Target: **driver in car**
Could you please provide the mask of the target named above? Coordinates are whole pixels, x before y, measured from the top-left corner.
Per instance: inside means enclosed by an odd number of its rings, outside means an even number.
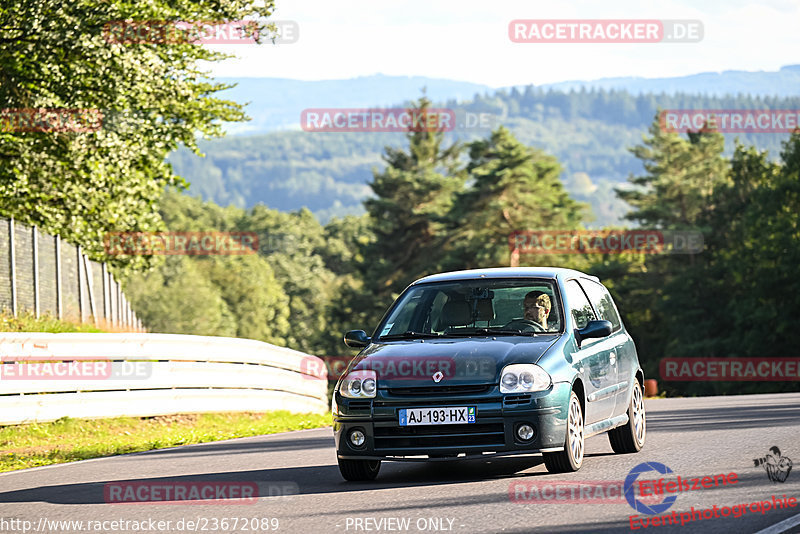
[[[551,310],[551,301],[548,295],[540,291],[531,291],[524,297],[524,319],[535,322],[541,326],[544,330],[548,330],[547,319]]]

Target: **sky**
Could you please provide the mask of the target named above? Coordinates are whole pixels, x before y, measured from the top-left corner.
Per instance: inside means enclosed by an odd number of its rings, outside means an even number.
[[[624,76],[658,78],[727,70],[774,71],[785,65],[800,63],[800,0],[768,0],[757,2],[742,0],[638,0],[606,1],[476,0],[277,0],[273,20],[294,20],[300,29],[297,42],[289,44],[213,45],[215,49],[238,56],[209,67],[214,76],[287,78],[302,80],[344,79],[377,74],[445,78],[499,87]],[[698,43],[553,43],[512,43],[508,35],[509,22],[516,19],[689,19],[703,22],[704,38]]]

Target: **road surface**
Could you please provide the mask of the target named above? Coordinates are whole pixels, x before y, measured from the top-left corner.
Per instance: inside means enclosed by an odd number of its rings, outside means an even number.
[[[685,526],[639,526],[638,532],[706,532],[711,533],[800,532],[800,505],[761,511],[749,509],[740,517],[702,519],[699,510],[727,507],[785,497],[800,500],[800,394],[784,394],[647,400],[648,432],[646,447],[638,454],[614,455],[604,434],[586,440],[587,457],[580,472],[563,475],[548,474],[539,456],[430,463],[384,463],[375,483],[345,483],[338,473],[330,428],[216,442],[0,474],[0,532],[205,532],[257,532],[311,533],[402,532],[507,533],[632,532],[630,518],[656,517],[637,513],[623,498],[610,502],[574,502],[568,489],[582,483],[597,486],[598,481],[623,483],[630,470],[642,462],[661,462],[682,479],[736,473],[735,482],[714,488],[680,492],[672,507],[658,515],[698,512]],[[257,488],[259,497],[223,502],[110,504],[105,500],[122,498],[108,488],[169,487],[230,487],[233,481],[236,487]],[[779,447],[783,456],[794,459],[795,467],[784,482],[770,481],[764,466],[755,466],[754,459],[764,457],[772,446]],[[559,495],[556,488],[558,482],[570,483]],[[617,495],[604,486],[608,498]],[[654,472],[639,478],[658,478]]]

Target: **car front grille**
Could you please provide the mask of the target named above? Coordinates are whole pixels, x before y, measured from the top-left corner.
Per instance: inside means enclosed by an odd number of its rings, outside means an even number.
[[[350,400],[348,406],[349,410],[354,411],[358,410],[361,411],[365,411],[368,413],[371,409],[371,400]]]
[[[426,425],[406,427],[392,426],[374,426],[375,450],[388,451],[404,449],[433,449],[446,447],[475,446],[504,446],[504,423],[479,423],[477,424],[447,425]]]
[[[482,394],[488,392],[494,385],[460,385],[458,386],[442,386],[422,387],[390,388],[387,390],[389,394],[397,396],[416,396],[439,395],[454,395],[477,394]]]
[[[532,396],[529,394],[519,394],[515,395],[507,395],[504,399],[504,405],[508,406],[517,405],[521,405],[530,403]]]

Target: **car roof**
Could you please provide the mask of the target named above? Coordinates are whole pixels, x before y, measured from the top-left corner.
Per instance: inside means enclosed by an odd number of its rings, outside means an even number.
[[[502,268],[496,268],[465,270],[441,273],[424,277],[414,281],[411,285],[433,282],[465,280],[484,278],[490,279],[509,278],[536,278],[567,279],[575,277],[585,278],[599,282],[599,278],[576,270],[556,267],[506,267]]]

